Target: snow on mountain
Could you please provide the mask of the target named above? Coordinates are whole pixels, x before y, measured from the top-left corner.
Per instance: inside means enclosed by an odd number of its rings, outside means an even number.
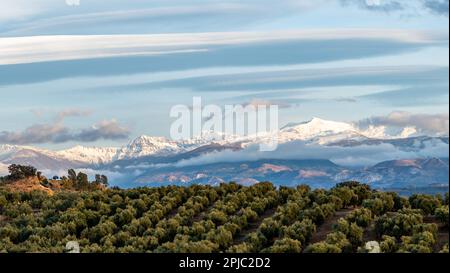
[[[5,161],[10,160],[14,158],[31,156],[35,157],[41,154],[48,156],[55,156],[54,152],[43,149],[38,148],[29,146],[9,145],[0,145],[0,161]]]
[[[279,136],[279,142],[285,142],[295,140],[308,140],[321,145],[325,145],[331,143],[335,143],[344,140],[357,140],[372,139],[385,140],[406,138],[418,136],[418,132],[414,127],[398,128],[388,128],[385,126],[375,126],[371,125],[366,128],[359,128],[354,124],[324,120],[319,118],[314,118],[308,122],[297,125],[286,126],[280,130]]]
[[[319,118],[314,118],[310,121],[297,124],[290,124],[282,128],[276,135],[268,134],[260,136],[238,136],[208,132],[204,132],[201,137],[196,137],[189,140],[175,141],[162,137],[141,136],[133,140],[127,146],[116,148],[89,147],[77,146],[69,149],[58,151],[53,151],[26,146],[0,145],[0,163],[5,164],[16,163],[33,163],[42,166],[47,165],[64,167],[69,165],[84,166],[107,164],[121,159],[134,159],[149,156],[166,157],[196,151],[204,153],[212,149],[205,149],[212,146],[216,150],[221,147],[228,149],[227,147],[245,147],[252,144],[257,144],[277,136],[279,143],[286,143],[292,141],[303,141],[320,145],[332,145],[355,146],[367,143],[379,143],[406,139],[405,143],[399,143],[404,146],[415,144],[408,139],[418,135],[416,129],[411,127],[393,130],[384,126],[361,128],[354,124],[324,120]]]
[[[37,151],[39,149],[32,147],[26,146],[10,145],[6,144],[4,145],[0,145],[0,160],[4,159],[8,157],[21,150],[25,150],[25,149]]]
[[[317,118],[313,118],[311,121],[295,126],[291,127],[287,127],[281,130],[282,133],[291,133],[297,139],[308,139],[319,136],[332,134],[336,134],[349,131],[353,131],[354,127],[351,125],[346,123],[340,122],[329,121]]]
[[[362,135],[367,136],[370,138],[380,139],[384,139],[387,138],[386,131],[387,130],[385,126],[375,126],[371,125],[368,128],[364,129],[360,129],[359,131]]]
[[[406,138],[414,136],[418,133],[416,128],[414,127],[407,127],[403,129],[399,136],[399,138]]]
[[[118,159],[126,159],[152,155],[159,155],[161,156],[173,154],[179,152],[184,149],[182,143],[170,140],[164,137],[152,137],[143,135],[137,138],[131,142],[125,147],[119,150],[117,156]]]
[[[26,146],[6,145],[0,145],[0,163],[3,165],[18,164],[27,165],[31,165],[41,170],[64,170],[70,168],[74,168],[82,166],[83,162],[76,161],[74,160],[66,159],[58,155],[57,152]]]
[[[117,159],[117,155],[119,150],[119,148],[108,147],[110,148],[92,147],[76,146],[69,149],[56,152],[56,156],[57,155],[67,160],[76,161],[85,163],[90,164],[97,164],[108,163],[113,161]]]

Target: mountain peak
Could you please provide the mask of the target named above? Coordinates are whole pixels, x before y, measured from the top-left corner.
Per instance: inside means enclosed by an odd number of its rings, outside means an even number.
[[[330,121],[322,119],[317,117],[313,117],[308,123],[315,123],[326,122],[330,122]]]
[[[120,159],[125,158],[142,157],[140,156],[157,155],[155,154],[162,155],[170,154],[180,150],[179,144],[164,137],[156,137],[141,135],[135,139],[130,142],[126,147],[122,148],[118,156]]]
[[[320,118],[314,117],[310,121],[302,123],[289,127],[284,127],[283,131],[292,133],[296,133],[305,138],[313,137],[317,135],[321,135],[325,133],[336,133],[334,134],[341,133],[347,131],[353,131],[354,127],[348,123],[331,121],[325,120]]]
[[[350,124],[342,122],[327,120],[316,117],[313,117],[310,121],[306,123],[311,125],[314,124],[325,126],[333,126],[348,127],[352,127]]]
[[[172,141],[165,137],[158,136],[154,136],[142,135],[130,142],[133,143],[146,143],[163,142],[172,142]]]

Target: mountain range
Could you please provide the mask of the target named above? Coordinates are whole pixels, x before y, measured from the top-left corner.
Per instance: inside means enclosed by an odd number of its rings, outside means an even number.
[[[8,165],[13,163],[32,165],[41,170],[47,175],[61,175],[69,168],[82,169],[90,173],[106,173],[114,184],[128,187],[133,186],[200,183],[205,184],[215,184],[226,181],[234,181],[244,184],[250,184],[262,181],[271,181],[279,185],[293,185],[304,183],[317,187],[329,187],[344,180],[357,180],[371,184],[375,187],[419,187],[439,185],[448,186],[449,167],[448,158],[448,136],[438,136],[419,132],[414,128],[389,128],[382,126],[369,126],[361,128],[353,124],[314,118],[310,121],[284,126],[276,135],[270,134],[244,137],[204,132],[201,137],[180,141],[175,141],[162,137],[139,136],[124,147],[89,147],[77,146],[66,150],[54,151],[28,146],[0,145],[0,174],[5,173]],[[278,149],[273,152],[260,152],[257,148],[258,144],[272,140],[275,136],[278,141]]]

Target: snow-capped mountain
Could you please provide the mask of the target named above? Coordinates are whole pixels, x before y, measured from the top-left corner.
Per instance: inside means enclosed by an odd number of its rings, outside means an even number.
[[[266,137],[274,137],[273,133],[257,137],[253,136],[239,136],[204,132],[201,137],[196,137],[190,140],[174,141],[164,137],[141,136],[133,140],[127,145],[123,147],[92,147],[76,146],[69,149],[58,151],[53,151],[27,146],[5,145],[0,145],[0,160],[2,160],[23,151],[30,151],[47,155],[53,157],[90,164],[99,164],[111,162],[120,159],[125,159],[136,158],[153,155],[164,156],[190,151],[205,145],[216,144],[223,145],[227,145],[235,143],[256,143],[260,141],[264,141]],[[285,143],[290,141],[299,140],[306,141],[322,145],[326,145],[332,143],[338,143],[342,140],[351,141],[378,140],[378,141],[398,139],[404,139],[418,136],[417,131],[413,128],[409,127],[401,129],[398,134],[388,133],[388,128],[381,126],[377,127],[371,126],[364,129],[359,129],[356,125],[349,123],[330,121],[318,118],[314,118],[310,121],[297,124],[291,124],[284,127],[275,135],[278,139],[278,143]]]
[[[317,118],[314,118],[308,122],[301,123],[297,125],[286,126],[280,130],[277,136],[279,143],[285,143],[291,141],[305,141],[312,142],[317,144],[324,145],[344,139],[356,139],[369,138],[361,133],[351,124],[340,122],[329,121]]]
[[[319,118],[314,118],[310,121],[297,124],[291,124],[284,127],[275,135],[271,134],[259,136],[238,136],[205,132],[201,136],[189,140],[175,141],[162,137],[141,136],[133,140],[127,145],[123,147],[92,147],[76,146],[69,149],[58,151],[52,151],[28,146],[0,145],[0,162],[11,162],[17,159],[36,158],[44,156],[61,161],[72,161],[78,164],[96,165],[109,163],[118,160],[139,158],[149,156],[170,156],[195,150],[203,146],[216,145],[239,147],[243,147],[260,142],[265,141],[269,138],[277,137],[279,143],[286,143],[292,141],[302,141],[322,145],[354,145],[372,143],[377,143],[399,139],[409,139],[417,135],[417,131],[413,128],[402,128],[397,135],[388,134],[388,129],[383,126],[377,127],[371,126],[362,130],[354,124],[324,120]]]
[[[395,181],[425,183],[429,181],[433,183],[442,183],[448,176],[448,142],[448,137],[420,135],[415,128],[391,128],[370,126],[362,129],[355,124],[313,118],[311,121],[286,125],[275,134],[269,134],[253,136],[238,136],[208,132],[204,132],[201,136],[186,140],[176,141],[162,137],[140,136],[122,147],[90,147],[76,146],[67,150],[53,151],[27,146],[0,145],[0,175],[4,175],[10,163],[32,165],[50,175],[58,174],[70,168],[92,169],[96,172],[109,172],[118,173],[132,182],[147,183],[217,183],[231,180],[246,183],[268,180],[278,183],[309,183],[313,185],[323,185],[349,179],[358,179],[364,182],[393,185]],[[232,153],[252,151],[252,145],[264,142],[276,136],[279,145],[303,144],[295,147],[314,148],[314,158],[320,157],[323,151],[338,148],[340,153],[351,159],[354,150],[360,158],[362,153],[368,153],[368,157],[372,156],[370,151],[366,152],[367,147],[373,147],[371,151],[377,150],[376,146],[383,145],[386,155],[375,162],[379,165],[365,166],[356,168],[337,165],[332,162],[300,158],[288,160],[279,165],[280,157],[264,156],[265,161],[258,165],[251,163],[257,161],[258,157],[246,161]],[[210,160],[220,153],[225,153],[224,162],[216,161],[212,164]],[[426,161],[428,157],[434,157],[438,150],[441,154],[438,159]],[[201,159],[198,164],[186,165],[186,161]],[[411,162],[417,165],[406,168],[397,166]],[[244,162],[231,162],[229,158],[236,160]],[[427,154],[427,149],[431,149],[432,153]],[[411,158],[404,157],[411,154]],[[302,155],[302,150],[297,154]]]
[[[118,159],[133,158],[151,155],[156,154],[166,155],[178,152],[181,150],[179,143],[175,142],[163,137],[158,137],[140,136],[131,142],[125,147],[119,150],[117,156]]]
[[[6,145],[8,144],[4,145],[0,145],[0,160],[4,159],[13,154],[21,150],[27,150],[40,151],[44,151],[37,148],[32,147],[28,146]]]
[[[363,140],[372,139],[385,140],[407,138],[419,136],[415,128],[410,127],[402,128],[394,130],[385,126],[369,126],[366,128],[360,128],[355,124],[325,120],[318,118],[313,118],[312,120],[303,123],[290,125],[283,127],[278,134],[278,139],[280,143],[282,143],[294,140],[308,140],[321,145],[325,145],[343,140]]]
[[[102,147],[93,147],[75,146],[75,147],[68,149],[55,152],[56,155],[67,160],[74,161],[82,162],[88,164],[102,164],[111,162],[117,159],[119,150],[119,148],[109,147],[104,148]]]
[[[308,139],[320,136],[328,135],[337,134],[345,132],[352,132],[356,129],[350,124],[342,122],[329,121],[318,118],[314,118],[307,122],[302,123],[298,125],[285,127],[281,131],[281,133],[284,134],[290,133],[298,139]]]
[[[72,158],[68,159],[63,157],[59,155],[59,152],[56,152],[38,148],[26,146],[6,145],[0,145],[0,163],[4,165],[14,164],[31,165],[41,170],[60,170],[79,167],[84,165],[85,163]]]

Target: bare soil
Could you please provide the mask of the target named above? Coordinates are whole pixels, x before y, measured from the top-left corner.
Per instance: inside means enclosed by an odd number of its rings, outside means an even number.
[[[317,228],[317,230],[313,235],[310,241],[310,244],[316,243],[325,240],[327,235],[333,231],[333,227],[341,217],[342,219],[356,208],[346,208],[338,211],[332,216],[325,220],[325,222]]]
[[[31,177],[23,179],[7,183],[3,186],[6,190],[9,190],[13,192],[29,192],[37,190],[37,191],[41,191],[45,192],[49,195],[53,195],[54,191],[46,187],[42,186],[38,178],[36,177]]]
[[[374,223],[371,223],[369,226],[364,229],[363,240],[363,242],[376,241],[378,241],[374,228]]]
[[[260,216],[256,222],[252,222],[243,230],[238,234],[234,240],[233,245],[239,244],[243,242],[248,234],[255,232],[264,220],[271,217],[275,214],[276,210],[276,208],[272,208],[270,209],[269,209],[264,212]]]

